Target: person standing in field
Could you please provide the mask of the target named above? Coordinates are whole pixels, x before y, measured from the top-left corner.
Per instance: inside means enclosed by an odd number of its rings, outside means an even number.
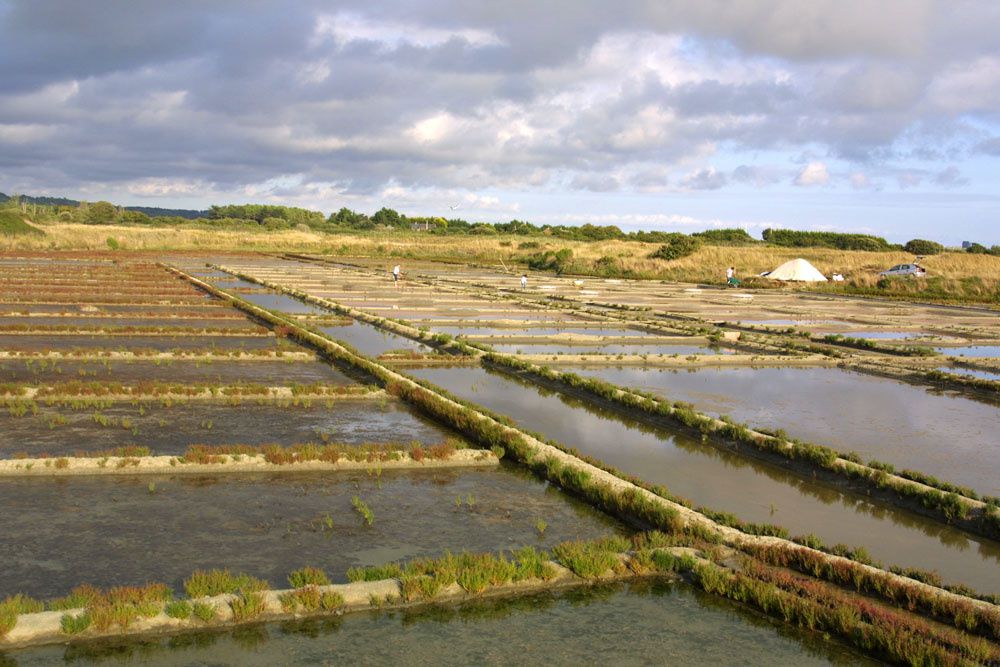
[[[395,288],[398,288],[398,283],[400,276],[400,265],[396,264],[392,270],[392,275]]]
[[[726,272],[727,278],[727,284],[731,287],[737,287],[740,285],[740,281],[736,276],[736,272],[735,267],[729,267]]]
[[[520,279],[521,288],[522,290],[526,290],[527,286],[527,275],[523,274]]]

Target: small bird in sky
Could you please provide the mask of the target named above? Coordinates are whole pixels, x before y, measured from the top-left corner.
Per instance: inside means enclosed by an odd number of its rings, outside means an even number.
[[[451,211],[457,210],[460,206],[460,204],[456,204],[454,205],[450,205],[449,207]]]

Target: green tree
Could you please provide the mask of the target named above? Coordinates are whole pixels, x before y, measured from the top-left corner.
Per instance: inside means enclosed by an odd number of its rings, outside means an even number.
[[[912,239],[905,244],[904,251],[917,255],[935,255],[943,252],[945,248],[942,244],[933,241],[922,239]]]
[[[386,207],[383,207],[372,216],[372,222],[376,225],[382,225],[392,227],[401,227],[406,225],[405,217],[401,216],[397,211]]]
[[[151,222],[151,218],[146,214],[140,211],[125,210],[120,216],[120,222],[123,224],[128,224],[132,225],[137,224],[148,224]]]
[[[105,201],[100,201],[87,205],[84,221],[89,224],[110,224],[116,221],[118,214],[117,208],[109,202]]]
[[[680,233],[671,233],[670,238],[653,253],[649,256],[651,258],[669,260],[675,260],[692,254],[701,247],[701,241],[697,238]]]

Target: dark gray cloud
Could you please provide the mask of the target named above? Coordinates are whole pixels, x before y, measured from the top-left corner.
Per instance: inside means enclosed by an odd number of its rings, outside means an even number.
[[[960,168],[906,167],[905,161],[961,162],[971,151],[994,156],[1000,88],[1000,9],[989,1],[887,0],[876,8],[863,0],[776,0],[748,3],[649,0],[476,3],[441,0],[433,3],[277,2],[236,0],[155,2],[0,0],[0,189],[69,190],[118,185],[138,194],[174,196],[184,192],[248,193],[279,192],[363,194],[393,188],[454,190],[564,188],[597,191],[665,188],[718,189],[732,182],[764,188],[786,181],[798,170],[790,158],[805,152],[848,164],[910,186],[922,181],[953,188],[967,182]],[[720,156],[741,167],[716,171]],[[754,161],[762,151],[771,164]]]

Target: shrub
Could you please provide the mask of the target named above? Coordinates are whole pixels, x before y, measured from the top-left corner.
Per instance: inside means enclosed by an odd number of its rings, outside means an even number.
[[[192,613],[192,606],[190,602],[186,600],[177,600],[169,603],[165,606],[165,612],[169,617],[179,619],[186,619],[190,617]]]
[[[669,239],[654,252],[649,257],[653,259],[676,260],[691,255],[701,247],[701,242],[698,238],[675,232],[669,234]]]
[[[582,578],[595,578],[614,568],[619,562],[615,553],[592,542],[571,541],[559,544],[553,550],[556,560]]]
[[[745,229],[737,228],[730,229],[716,229],[693,233],[691,236],[701,239],[709,244],[714,245],[739,246],[756,244],[760,242],[748,234]]]
[[[265,607],[264,597],[259,593],[242,593],[230,602],[234,622],[240,622],[255,619],[261,615]]]
[[[945,249],[943,245],[933,241],[922,239],[913,239],[904,244],[904,250],[909,253],[916,255],[934,255],[942,253]]]
[[[530,268],[538,270],[550,270],[560,274],[566,272],[570,266],[573,256],[572,250],[568,248],[564,248],[557,251],[548,250],[542,253],[534,254],[527,258],[527,263]]]
[[[65,614],[60,618],[60,626],[63,633],[69,635],[75,635],[81,633],[90,627],[91,623],[91,617],[89,613],[85,612],[77,615]]]
[[[192,604],[192,612],[197,618],[206,623],[211,622],[216,616],[216,611],[214,606],[210,604],[201,602],[196,602]]]
[[[225,593],[250,592],[265,590],[269,587],[267,582],[243,573],[232,574],[228,569],[221,570],[215,569],[209,571],[197,570],[184,583],[184,587],[189,597],[194,598],[217,595]]]
[[[869,235],[828,232],[815,232],[781,229],[773,229],[767,228],[762,234],[764,241],[772,245],[786,247],[825,247],[846,250],[881,251],[890,250],[895,248],[883,238]]]
[[[306,567],[292,572],[288,577],[289,584],[295,588],[301,588],[307,586],[320,586],[329,585],[330,582],[325,572],[318,568]]]

